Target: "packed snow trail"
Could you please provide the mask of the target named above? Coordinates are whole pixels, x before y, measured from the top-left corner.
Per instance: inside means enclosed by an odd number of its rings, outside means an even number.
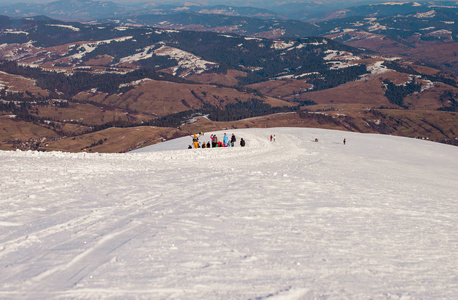
[[[85,154],[22,152],[0,152],[0,298],[11,299],[340,299],[451,299],[458,294],[458,191],[458,148],[414,139],[314,129],[276,128],[225,131],[228,135],[235,133],[239,141],[235,148],[186,149],[192,137],[181,138],[126,154]],[[248,142],[245,148],[238,146],[241,136]],[[271,134],[276,134],[276,142],[268,141]],[[200,139],[209,140],[210,132]],[[216,132],[221,140],[224,132]]]

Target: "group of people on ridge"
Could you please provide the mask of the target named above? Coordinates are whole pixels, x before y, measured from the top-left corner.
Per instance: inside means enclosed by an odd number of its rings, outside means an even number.
[[[225,132],[222,141],[220,141],[215,133],[210,136],[210,141],[206,142],[208,143],[203,142],[199,142],[199,138],[195,133],[193,136],[193,146],[189,145],[187,149],[198,148],[206,148],[227,147],[234,147],[237,141],[235,136],[233,133],[229,141],[229,137]],[[245,141],[242,137],[240,141],[240,146],[243,147],[245,146]],[[204,134],[199,134],[199,136],[203,135]]]

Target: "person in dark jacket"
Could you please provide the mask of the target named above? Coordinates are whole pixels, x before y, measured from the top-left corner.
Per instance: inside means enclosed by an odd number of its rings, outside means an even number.
[[[234,134],[232,132],[231,141],[230,142],[232,147],[235,146],[236,140],[236,138]]]
[[[240,146],[243,147],[245,146],[245,141],[242,137],[240,141]]]

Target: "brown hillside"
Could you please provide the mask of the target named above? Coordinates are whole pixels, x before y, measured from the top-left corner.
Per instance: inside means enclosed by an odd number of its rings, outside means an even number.
[[[133,122],[152,118],[149,116],[138,114],[129,114],[120,109],[112,108],[114,109],[107,109],[89,104],[70,103],[68,107],[64,108],[56,107],[51,105],[47,106],[40,106],[38,109],[38,116],[52,120],[63,122],[77,122],[89,125],[100,125],[108,122],[117,121],[133,121]]]
[[[308,90],[312,85],[304,81],[306,80],[286,79],[281,80],[273,80],[265,82],[256,83],[248,86],[258,91],[263,94],[268,95],[279,98],[286,98],[300,93]]]
[[[96,57],[96,58],[88,60],[88,61],[84,63],[84,65],[91,66],[108,66],[112,63],[113,59],[113,57],[108,55],[100,55]]]
[[[445,91],[453,91],[453,93],[458,94],[458,88],[453,87],[442,83],[433,83],[426,81],[421,81],[423,84],[423,91],[407,96],[404,100],[404,103],[409,106],[409,108],[417,110],[435,110],[444,106],[444,103],[440,102],[439,98],[441,94]]]
[[[48,91],[44,90],[40,88],[36,85],[34,80],[17,75],[13,75],[0,71],[0,90],[3,86],[7,87],[7,92],[25,92],[27,91],[31,93],[36,96],[47,96],[49,95]]]
[[[59,150],[57,151],[76,152],[84,151],[89,152],[95,152],[114,153],[132,150],[145,146],[157,143],[170,138],[176,133],[176,129],[172,128],[162,128],[146,126],[144,127],[122,128],[111,128],[75,137],[71,137],[49,142],[48,146],[43,146],[40,148],[48,151]]]
[[[202,109],[206,103],[223,109],[225,105],[239,101],[245,102],[253,98],[261,98],[258,96],[242,92],[235,89],[211,85],[193,84],[184,84],[162,81],[148,80],[143,82],[132,90],[120,95],[112,95],[108,97],[102,94],[80,93],[74,98],[79,101],[92,101],[109,106],[129,109],[131,111],[138,111],[159,116],[163,116],[193,109]],[[291,104],[280,100],[270,99],[264,99],[275,106],[290,106]]]
[[[58,134],[52,130],[43,127],[32,123],[21,121],[14,119],[9,116],[0,116],[0,150],[13,150],[19,148],[21,148],[19,144],[14,145],[15,140],[28,141],[35,143],[40,140],[44,137],[51,138],[58,137]]]
[[[391,104],[385,96],[382,81],[379,77],[372,77],[365,80],[361,80],[344,84],[334,88],[319,91],[311,92],[295,96],[291,96],[286,99],[293,100],[311,100],[321,104],[340,104],[345,103],[360,104],[364,104],[372,106],[390,106]]]
[[[229,86],[237,86],[239,81],[236,77],[246,77],[246,73],[241,71],[233,70],[228,70],[226,74],[214,74],[210,73],[196,74],[187,77],[189,80],[205,84],[219,84]]]
[[[429,63],[444,66],[448,69],[456,73],[458,69],[458,55],[457,57],[458,42],[425,41],[419,40],[415,41],[415,47],[409,47],[403,44],[396,42],[385,37],[381,38],[371,38],[355,40],[351,40],[344,43],[353,47],[369,49],[386,55],[410,57],[410,58]]]

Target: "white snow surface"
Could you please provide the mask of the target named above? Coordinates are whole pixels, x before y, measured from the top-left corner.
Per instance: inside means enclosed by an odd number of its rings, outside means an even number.
[[[186,137],[166,142],[126,154],[100,154],[49,152],[0,152],[0,299],[452,299],[458,295],[458,148],[417,139],[316,129],[270,128],[225,131],[247,141],[247,147],[186,150],[192,138]],[[271,134],[277,136],[274,143],[267,139]],[[210,133],[200,138],[207,142]],[[222,139],[224,131],[215,133]]]

